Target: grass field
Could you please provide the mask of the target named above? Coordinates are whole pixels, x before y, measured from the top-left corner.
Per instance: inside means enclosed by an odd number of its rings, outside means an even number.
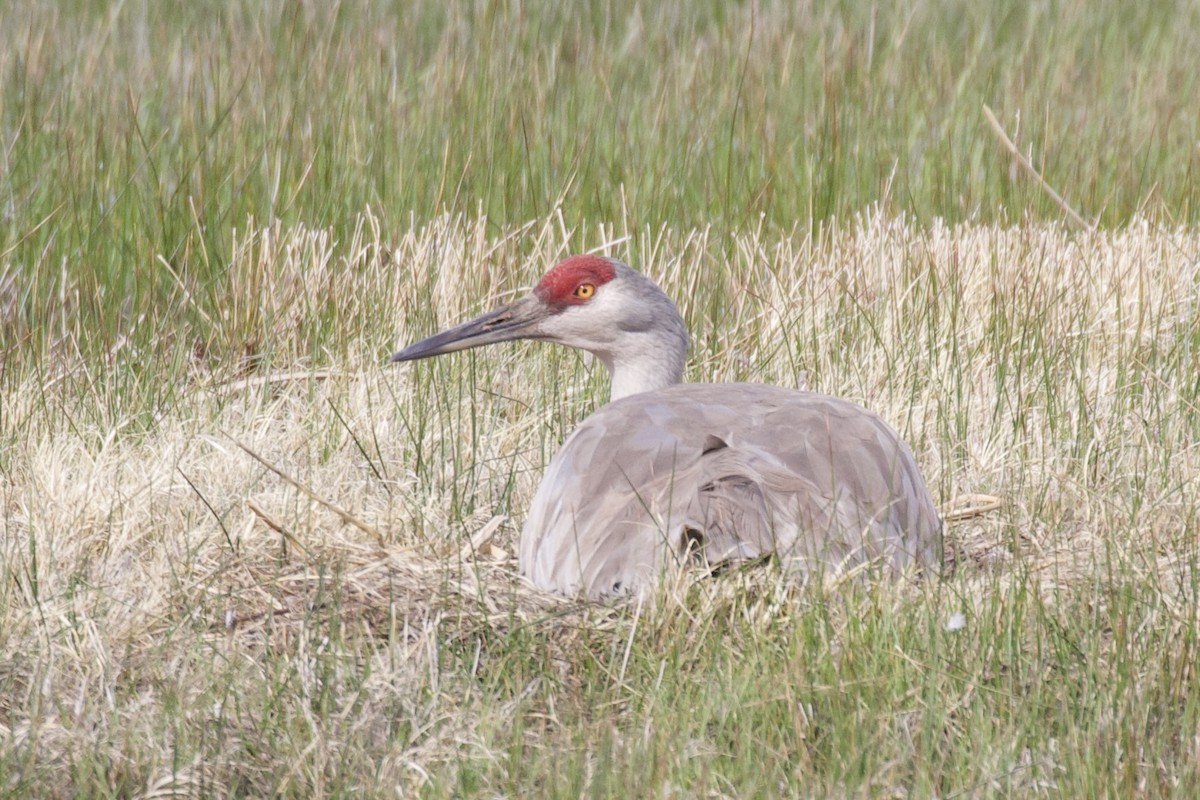
[[[25,797],[326,796],[1145,796],[1191,798],[1200,794],[1200,93],[1200,6],[1168,2],[822,4],[156,3],[0,4],[0,793]],[[543,467],[567,433],[607,397],[604,370],[569,351],[519,344],[397,367],[383,363],[390,350],[518,292],[565,253],[611,253],[648,272],[679,302],[693,336],[688,379],[764,381],[840,394],[880,412],[910,443],[938,501],[954,509],[975,493],[1002,498],[1001,509],[947,525],[952,574],[920,585],[795,585],[768,568],[681,582],[641,604],[594,605],[540,595],[516,579],[515,538]],[[983,117],[986,104],[1032,167],[1018,166]],[[1086,221],[1072,226],[1032,170]]]

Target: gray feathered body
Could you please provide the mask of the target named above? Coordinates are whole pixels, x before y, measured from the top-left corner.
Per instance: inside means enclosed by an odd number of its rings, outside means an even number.
[[[676,564],[698,561],[711,567],[774,554],[787,569],[803,574],[864,569],[890,575],[941,567],[941,523],[909,449],[882,419],[853,403],[824,395],[757,384],[680,384],[689,339],[678,309],[656,284],[617,259],[576,254],[551,267],[529,295],[409,346],[391,356],[393,361],[408,361],[515,339],[550,340],[595,354],[612,374],[612,401],[580,425],[552,460],[534,498],[520,540],[521,571],[543,590],[597,597],[645,590]]]
[[[600,409],[573,432],[550,464],[536,494],[522,532],[520,554],[521,571],[541,589],[593,597],[642,592],[676,564],[698,559],[711,565],[775,554],[786,569],[801,573],[862,568],[888,574],[941,568],[942,524],[910,451],[894,430],[874,414],[850,402],[820,394],[758,384],[679,384],[622,398]]]

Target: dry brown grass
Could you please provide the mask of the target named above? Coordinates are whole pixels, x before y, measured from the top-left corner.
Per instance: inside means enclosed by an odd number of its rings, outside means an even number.
[[[681,304],[694,333],[691,378],[801,384],[861,401],[901,428],[941,500],[985,492],[1004,499],[1002,510],[951,525],[947,536],[959,568],[947,584],[968,621],[983,626],[1008,585],[1033,585],[1045,604],[1070,595],[1136,580],[1156,597],[1155,624],[1194,632],[1197,546],[1200,234],[1139,224],[1122,231],[1076,233],[1046,225],[929,227],[873,216],[829,226],[816,235],[759,233],[725,243],[703,231],[571,230],[560,217],[494,234],[482,222],[449,218],[392,236],[368,213],[352,241],[336,242],[326,232],[277,226],[240,233],[230,277],[243,301],[216,328],[269,343],[270,364],[213,365],[198,352],[176,403],[144,419],[113,400],[117,380],[101,365],[63,361],[10,382],[0,400],[0,417],[22,432],[3,441],[1,481],[4,577],[0,598],[0,747],[26,755],[9,764],[9,780],[71,792],[107,759],[111,788],[148,797],[233,786],[235,792],[334,793],[331,777],[363,760],[374,786],[450,788],[463,760],[506,772],[514,715],[523,717],[523,747],[550,748],[571,727],[552,702],[531,713],[523,701],[553,681],[560,702],[580,714],[578,653],[590,647],[614,652],[612,685],[622,687],[641,638],[687,641],[728,625],[752,638],[813,609],[812,595],[761,573],[680,586],[649,609],[591,606],[539,594],[518,581],[513,560],[518,525],[545,463],[566,429],[598,402],[604,380],[575,356],[521,345],[400,369],[381,363],[388,349],[509,295],[566,252],[588,246],[623,257],[656,277]],[[346,350],[309,369],[304,334],[315,314],[346,330]],[[526,663],[494,654],[524,635],[544,648]],[[902,593],[885,595],[884,608],[920,602]],[[70,777],[55,785],[37,777],[55,769]],[[593,713],[620,719],[620,704]]]

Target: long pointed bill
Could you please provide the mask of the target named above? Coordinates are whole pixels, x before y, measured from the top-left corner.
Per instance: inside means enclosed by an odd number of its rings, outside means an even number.
[[[548,315],[547,307],[534,296],[527,296],[507,306],[500,307],[471,320],[410,345],[390,357],[391,362],[411,361],[495,343],[524,338],[538,338],[536,325]]]

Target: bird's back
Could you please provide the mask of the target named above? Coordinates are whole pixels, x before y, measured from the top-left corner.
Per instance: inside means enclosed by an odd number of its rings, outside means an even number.
[[[682,384],[623,398],[600,409],[573,432],[548,467],[531,506],[520,541],[521,571],[541,588],[566,594],[583,593],[592,597],[645,590],[675,564],[698,559],[711,564],[775,554],[787,568],[802,572],[863,567],[889,573],[941,567],[941,522],[911,453],[895,431],[877,416],[852,403],[826,395],[757,384]]]

